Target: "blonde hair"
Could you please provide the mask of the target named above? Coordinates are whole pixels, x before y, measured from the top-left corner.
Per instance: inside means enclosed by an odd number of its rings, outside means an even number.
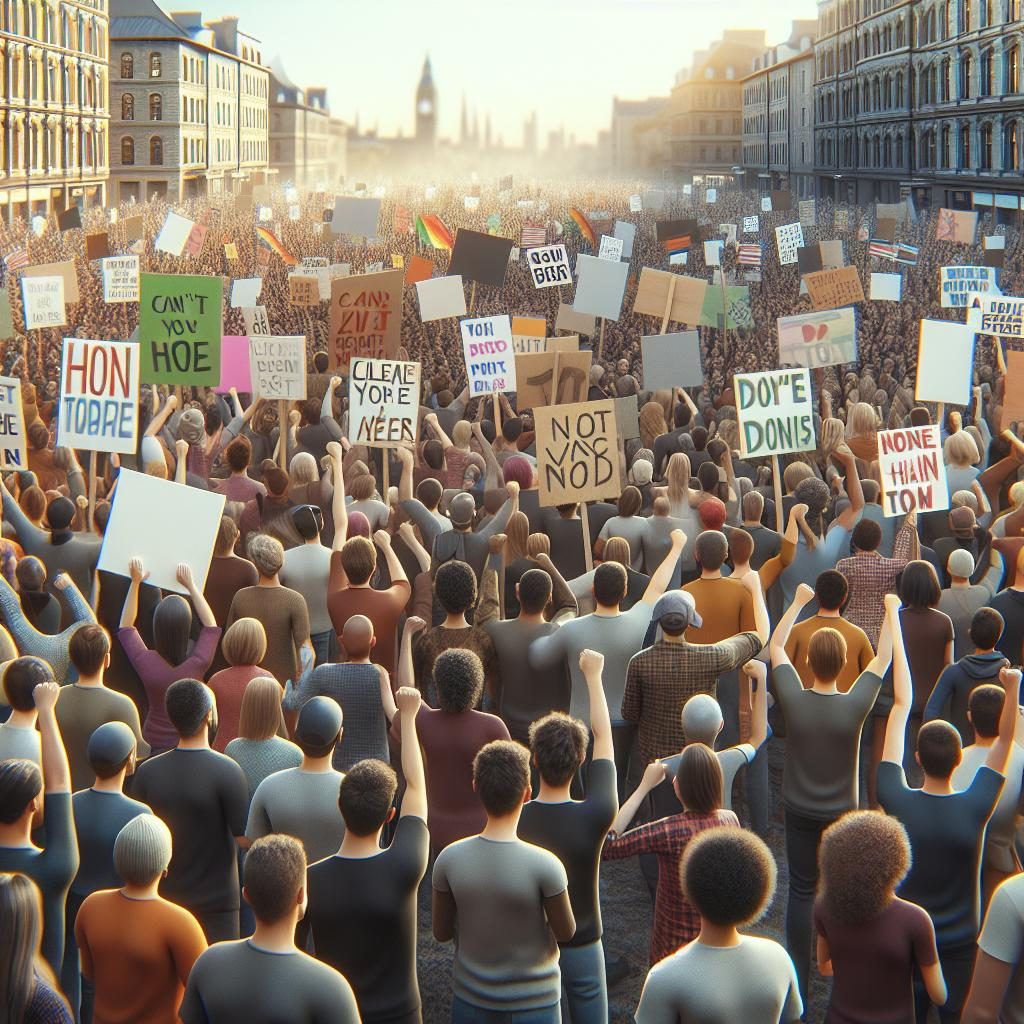
[[[650,401],[641,408],[639,414],[639,424],[642,443],[644,447],[653,449],[654,442],[657,437],[668,432],[664,411],[661,405],[655,401]]]
[[[667,493],[670,503],[677,505],[688,500],[691,475],[691,465],[689,457],[685,452],[678,452],[671,455],[666,470]]]
[[[550,539],[547,534],[533,533],[528,537],[527,546],[527,556],[532,559],[536,559],[537,555],[544,554],[550,556]]]
[[[261,676],[253,679],[248,683],[243,695],[240,712],[238,737],[252,740],[265,740],[276,736],[284,725],[281,703],[282,699],[282,690],[277,680],[269,676]]]
[[[527,557],[530,530],[528,517],[522,511],[516,511],[510,516],[505,531],[507,539],[507,555],[510,561]]]
[[[305,485],[318,482],[320,477],[316,460],[309,452],[299,452],[293,456],[289,467],[290,485]]]
[[[230,666],[247,666],[259,664],[266,656],[267,640],[263,624],[257,619],[250,617],[243,617],[231,624],[224,634],[222,641],[222,654]]]
[[[472,426],[467,420],[460,420],[455,423],[451,437],[453,444],[457,447],[463,449],[468,447],[472,438]]]
[[[966,468],[981,460],[977,445],[972,435],[962,430],[948,436],[943,447],[944,460],[946,464],[959,468]]]
[[[617,563],[628,569],[631,563],[631,555],[629,543],[625,538],[615,536],[608,539],[603,552],[603,561]]]
[[[740,446],[738,424],[735,420],[729,419],[724,419],[717,425],[717,436],[728,446],[730,450],[738,450]]]

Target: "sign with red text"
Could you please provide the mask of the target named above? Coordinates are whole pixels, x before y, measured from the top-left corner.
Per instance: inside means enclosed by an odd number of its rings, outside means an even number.
[[[486,395],[494,391],[507,392],[516,390],[516,370],[510,317],[506,315],[494,316],[463,320],[460,325],[469,387],[471,396]]]
[[[57,438],[58,446],[123,454],[135,453],[137,445],[140,363],[139,345],[129,342],[88,340],[65,338],[63,344]]]
[[[376,273],[334,278],[331,285],[329,350],[335,368],[347,375],[352,358],[388,358],[397,353],[400,343],[404,275],[402,269]]]
[[[924,426],[881,431],[877,435],[884,512],[886,516],[898,516],[913,512],[942,510],[949,507],[949,495],[939,425],[929,424]]]

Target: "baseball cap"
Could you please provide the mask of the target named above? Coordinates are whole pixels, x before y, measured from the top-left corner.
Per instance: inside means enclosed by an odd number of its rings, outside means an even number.
[[[652,615],[652,620],[660,624],[666,625],[670,628],[693,626],[699,628],[704,624],[702,618],[696,610],[692,595],[685,591],[673,590],[662,595],[655,604]]]
[[[952,510],[949,515],[950,526],[955,536],[972,537],[976,522],[976,518],[972,509],[966,506],[961,506]]]
[[[450,519],[455,526],[463,527],[471,525],[476,509],[475,500],[472,495],[466,492],[460,492],[451,499],[448,507]]]

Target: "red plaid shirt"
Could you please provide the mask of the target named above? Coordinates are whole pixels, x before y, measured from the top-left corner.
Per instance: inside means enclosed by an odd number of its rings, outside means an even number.
[[[650,950],[650,962],[652,966],[698,936],[700,929],[700,916],[683,895],[680,876],[680,860],[689,840],[700,832],[720,826],[741,827],[737,816],[730,810],[719,810],[708,815],[685,812],[642,825],[619,836],[610,835],[603,848],[602,860],[622,859],[644,853],[657,854],[659,867]]]

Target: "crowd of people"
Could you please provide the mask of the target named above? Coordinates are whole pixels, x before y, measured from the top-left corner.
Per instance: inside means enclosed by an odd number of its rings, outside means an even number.
[[[732,374],[779,366],[775,318],[807,310],[796,267],[778,265],[772,229],[797,217],[741,192],[668,196],[656,211],[628,212],[637,184],[524,187],[518,202],[487,189],[470,213],[463,188],[397,189],[384,200],[378,241],[332,236],[325,195],[305,194],[296,220],[285,196],[198,199],[179,209],[210,228],[200,257],[155,253],[166,206],[84,211],[85,233],[106,229],[115,253],[137,244],[144,270],[259,278],[273,333],[308,337],[307,399],[287,408],[232,391],[142,386],[137,453],[89,460],[56,436],[60,337],[128,338],[137,307],[104,304],[99,267],[84,260],[82,233],[0,226],[0,251],[25,246],[32,264],[74,260],[81,294],[64,329],[10,339],[4,368],[21,379],[29,466],[0,480],[0,955],[0,1001],[9,1022],[373,1024],[606,1024],[623,957],[603,944],[602,881],[614,861],[635,858],[652,907],[646,980],[632,1013],[637,1023],[1024,1021],[1024,887],[1017,825],[1024,769],[1020,698],[1024,611],[1024,441],[1002,422],[1005,380],[991,339],[978,338],[970,406],[935,408],[913,399],[918,320],[963,317],[939,306],[938,266],[981,262],[981,250],[937,241],[927,211],[900,225],[900,240],[921,246],[918,265],[904,268],[903,302],[858,305],[858,363],[815,370],[816,449],[771,460],[742,457]],[[329,363],[327,310],[289,305],[287,267],[253,236],[261,204],[288,252],[362,269],[425,251],[404,224],[410,210],[511,237],[536,222],[576,254],[590,248],[567,213],[570,206],[638,225],[622,316],[593,339],[589,398],[638,396],[639,438],[622,438],[618,500],[542,506],[533,415],[513,395],[469,397],[460,344],[449,325],[421,324],[415,288],[406,287],[401,353],[423,366],[416,446],[369,449],[350,440],[346,383]],[[702,330],[703,388],[645,389],[639,339],[658,325],[630,312],[641,267],[668,267],[654,221],[695,216],[709,235],[754,213],[760,215],[761,281],[748,281],[754,327]],[[224,495],[210,566],[179,564],[176,594],[151,586],[143,549],[117,571],[97,569],[122,468]],[[932,423],[940,428],[949,490],[937,508],[889,518],[883,511],[877,431]],[[475,289],[473,312],[553,317],[567,294],[535,290],[522,262],[511,262],[503,289]],[[453,944],[451,988],[440,1005],[421,998],[421,893],[429,893],[432,941]],[[864,210],[842,209],[849,227],[835,230],[833,205],[819,199],[807,239],[842,239],[850,263],[869,271]],[[785,929],[771,939],[756,925],[774,900],[785,906]],[[1018,291],[1017,240],[1008,238],[1002,292]],[[224,308],[224,335],[245,333],[240,309]],[[124,236],[125,218],[143,214],[142,246]],[[696,243],[684,273],[710,275]],[[22,317],[15,271],[7,282],[16,326]],[[730,246],[722,270],[743,283]],[[151,543],[172,547],[183,522]]]

